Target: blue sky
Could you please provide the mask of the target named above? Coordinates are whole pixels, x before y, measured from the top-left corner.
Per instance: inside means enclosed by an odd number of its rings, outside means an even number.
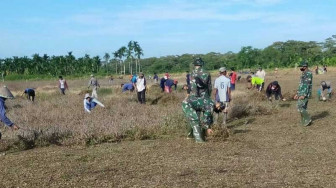
[[[85,54],[102,56],[106,52],[111,53],[132,40],[138,41],[144,51],[145,57],[172,55],[178,55],[186,53],[200,53],[217,52],[224,53],[228,51],[238,52],[242,46],[250,45],[257,48],[263,48],[276,41],[297,40],[321,42],[332,35],[336,34],[336,1],[332,0],[213,0],[165,0],[33,0],[0,0],[0,58],[15,56],[30,56],[35,53],[53,55],[63,55],[70,51],[77,57]]]

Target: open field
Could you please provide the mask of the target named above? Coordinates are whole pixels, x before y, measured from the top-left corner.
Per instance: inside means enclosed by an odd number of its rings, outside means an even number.
[[[0,127],[4,138],[0,142],[0,167],[0,187],[336,187],[336,140],[334,99],[328,102],[316,101],[316,90],[321,80],[328,80],[336,84],[336,69],[330,69],[327,75],[314,75],[313,88],[313,96],[307,107],[314,120],[310,127],[302,127],[299,122],[299,114],[296,109],[296,101],[290,100],[276,104],[271,104],[256,93],[247,93],[244,81],[237,84],[238,89],[233,95],[232,106],[240,109],[242,113],[231,113],[228,125],[228,135],[219,127],[206,144],[196,144],[191,140],[186,139],[186,124],[180,104],[186,93],[180,90],[172,95],[162,95],[154,85],[150,88],[146,105],[137,105],[135,95],[121,93],[119,84],[125,81],[117,80],[111,85],[105,80],[101,80],[102,88],[98,93],[100,101],[106,105],[105,109],[97,107],[92,114],[85,114],[83,108],[83,98],[86,88],[87,80],[68,80],[70,89],[66,96],[61,96],[56,89],[57,82],[44,81],[26,82],[15,81],[6,83],[16,96],[27,87],[37,87],[37,100],[33,104],[20,97],[7,101],[8,111],[7,115],[23,129],[16,132]],[[277,76],[270,72],[266,79],[266,83],[278,80],[286,97],[291,96],[298,85],[300,72],[287,69],[279,71]],[[172,75],[180,80],[181,86],[184,81],[184,75]]]

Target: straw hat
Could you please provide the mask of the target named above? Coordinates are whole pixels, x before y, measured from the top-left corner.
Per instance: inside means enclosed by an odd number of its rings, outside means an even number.
[[[1,87],[0,90],[0,97],[11,99],[15,98],[14,97],[10,90],[6,87],[8,86],[3,86],[5,87]]]

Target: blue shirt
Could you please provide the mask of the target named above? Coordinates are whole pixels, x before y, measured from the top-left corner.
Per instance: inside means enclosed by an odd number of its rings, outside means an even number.
[[[132,90],[133,88],[133,84],[131,83],[127,83],[123,85],[122,92],[129,91],[127,90]]]
[[[25,89],[24,93],[27,93],[34,92],[34,90],[30,88],[26,88],[28,89]]]
[[[8,119],[6,115],[6,111],[4,105],[5,107],[5,99],[1,97],[0,98],[0,120],[8,126],[10,126],[10,127],[14,124],[9,120],[11,119]]]
[[[131,80],[132,83],[136,83],[137,79],[137,77],[138,76],[134,75]]]
[[[165,86],[168,86],[170,88],[174,85],[174,81],[170,79],[167,79],[165,83]]]
[[[94,98],[90,98],[90,99],[88,102],[85,98],[84,101],[84,107],[85,111],[90,113],[92,109],[94,109],[97,105],[97,104],[103,107],[104,107],[104,105],[96,99]]]
[[[230,81],[231,83],[230,79],[222,75],[223,76],[218,77],[215,81],[214,88],[218,89],[217,90],[217,91],[219,98],[220,102],[228,102],[229,100],[228,92],[228,88],[230,88]]]

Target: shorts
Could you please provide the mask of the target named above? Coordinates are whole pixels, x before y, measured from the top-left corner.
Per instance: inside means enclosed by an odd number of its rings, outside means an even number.
[[[235,84],[231,83],[231,87],[230,88],[231,90],[235,90]]]

